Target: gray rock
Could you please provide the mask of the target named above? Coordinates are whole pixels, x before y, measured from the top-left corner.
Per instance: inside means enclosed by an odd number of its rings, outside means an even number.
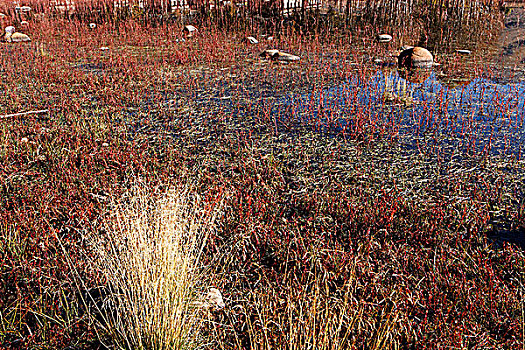
[[[197,28],[192,25],[185,25],[183,29],[184,34],[188,37],[190,37],[196,34],[197,34],[198,31]]]
[[[274,59],[276,59],[280,61],[289,61],[287,62],[294,61],[299,61],[300,59],[300,57],[298,56],[283,52],[280,51],[276,54],[278,55],[274,55]]]
[[[299,61],[300,57],[298,56],[283,52],[280,51],[276,49],[267,49],[260,54],[260,56],[265,58],[274,60],[288,62]]]
[[[267,58],[267,59],[271,58],[280,51],[276,49],[265,49],[260,55],[260,57]]]

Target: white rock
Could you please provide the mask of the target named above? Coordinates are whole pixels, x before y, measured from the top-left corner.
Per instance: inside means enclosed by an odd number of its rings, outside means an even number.
[[[97,24],[95,23],[89,23],[89,28],[91,29],[95,29],[97,26]]]
[[[275,60],[289,62],[296,61],[300,60],[300,57],[298,56],[283,52],[280,51],[276,49],[267,49],[260,54],[261,57],[266,57],[264,58]]]
[[[218,289],[214,288],[210,288],[204,299],[204,301],[197,301],[193,303],[195,306],[214,311],[223,309],[225,306],[225,304],[221,293]]]
[[[195,35],[198,31],[198,29],[192,25],[186,25],[185,27],[184,25],[183,31],[185,34],[185,35],[189,37]]]
[[[246,41],[251,44],[257,44],[260,42],[257,39],[251,36],[247,36],[249,37],[246,37]]]
[[[210,289],[207,295],[207,301],[213,309],[221,309],[225,307],[225,304],[221,293],[218,289],[214,288],[210,288]]]
[[[27,42],[31,41],[30,37],[25,34],[15,32],[15,27],[13,26],[9,26],[4,29],[6,33],[4,37],[5,41],[12,43],[19,42]]]
[[[10,36],[7,40],[9,42],[17,43],[18,42],[30,42],[31,40],[29,36],[28,35],[16,32]]]
[[[284,52],[278,51],[278,53],[271,58],[281,61],[284,61],[288,62],[293,61],[299,61],[301,57]]]
[[[260,55],[260,57],[268,58],[272,58],[273,56],[279,52],[279,50],[275,49],[266,49],[268,50],[264,50]]]
[[[390,42],[392,40],[392,36],[388,34],[379,34],[377,37],[378,41],[382,43]]]

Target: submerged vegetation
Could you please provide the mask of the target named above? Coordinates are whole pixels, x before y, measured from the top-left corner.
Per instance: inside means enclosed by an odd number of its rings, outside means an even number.
[[[114,9],[114,3],[81,2],[50,6],[47,2],[23,3],[33,8],[26,14],[5,2],[0,20],[31,36],[31,43],[0,43],[0,347],[10,349],[192,349],[300,349],[519,348],[524,342],[525,161],[523,157],[525,105],[525,67],[514,31],[519,10],[500,12],[500,4],[476,1],[349,1],[289,11],[276,2],[207,7],[197,2],[193,8],[168,10],[160,3]],[[396,58],[403,45],[425,45],[441,65],[425,70],[398,70]],[[301,57],[298,61],[260,58],[261,51],[272,48]],[[389,32],[394,40],[379,43],[376,35]],[[187,23],[196,26],[197,32],[182,32]]]

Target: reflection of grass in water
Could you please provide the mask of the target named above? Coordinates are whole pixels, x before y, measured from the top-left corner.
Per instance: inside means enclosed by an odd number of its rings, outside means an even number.
[[[410,106],[413,104],[412,89],[407,89],[407,85],[406,80],[397,79],[397,83],[395,89],[393,85],[392,73],[388,74],[390,75],[385,76],[385,85],[384,89],[383,98],[387,103],[392,104],[402,104],[406,106]]]

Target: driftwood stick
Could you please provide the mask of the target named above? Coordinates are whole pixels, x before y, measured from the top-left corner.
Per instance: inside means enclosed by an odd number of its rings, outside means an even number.
[[[40,114],[47,113],[50,111],[47,109],[43,110],[38,110],[23,112],[11,114],[4,115],[0,115],[0,119],[5,119],[13,117],[22,116],[32,114]]]

